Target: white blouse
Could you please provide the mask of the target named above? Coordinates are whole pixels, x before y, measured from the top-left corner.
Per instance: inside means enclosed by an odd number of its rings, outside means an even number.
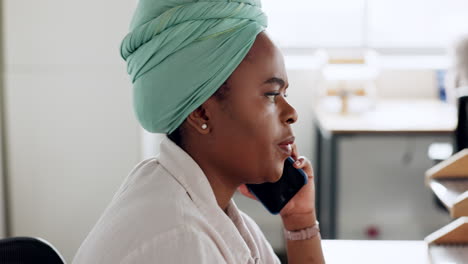
[[[158,157],[144,160],[134,168],[115,195],[110,204],[80,247],[74,259],[73,264],[107,263],[111,264],[122,263],[227,263],[231,264],[280,263],[266,239],[254,221],[244,213],[239,210],[232,199],[226,213],[219,207],[210,185],[202,170],[190,156],[167,138],[161,144],[161,152]]]

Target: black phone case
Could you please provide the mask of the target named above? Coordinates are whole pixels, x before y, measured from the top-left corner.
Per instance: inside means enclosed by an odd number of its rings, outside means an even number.
[[[250,191],[264,206],[271,214],[278,214],[281,210],[294,196],[303,186],[307,184],[308,178],[305,172],[301,169],[297,169],[293,167],[294,160],[289,156],[285,161],[282,177],[277,182],[273,183],[251,184],[246,185]]]

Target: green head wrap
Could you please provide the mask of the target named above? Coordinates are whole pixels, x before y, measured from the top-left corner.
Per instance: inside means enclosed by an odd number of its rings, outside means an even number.
[[[126,61],[134,87],[133,91],[134,109],[139,122],[147,131],[157,133],[170,133],[183,123],[187,116],[209,98],[228,78],[247,54],[259,33],[267,27],[267,19],[261,8],[260,0],[140,0],[130,27],[130,32],[124,39],[121,45],[121,55]]]

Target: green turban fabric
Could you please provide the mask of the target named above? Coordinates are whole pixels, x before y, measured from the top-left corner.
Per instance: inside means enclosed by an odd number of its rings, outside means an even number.
[[[147,131],[157,133],[170,133],[183,123],[187,116],[209,98],[228,78],[241,62],[251,48],[258,34],[267,27],[267,18],[261,9],[260,0],[140,0],[131,23],[130,32],[123,40],[121,46],[121,56],[126,60],[128,72],[133,83],[133,91],[134,109],[139,122]]]

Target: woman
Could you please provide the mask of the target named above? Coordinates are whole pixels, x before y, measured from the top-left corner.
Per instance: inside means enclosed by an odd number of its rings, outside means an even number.
[[[287,78],[282,55],[265,32],[266,18],[261,11],[259,2],[251,0],[194,2],[183,0],[161,1],[141,0],[132,22],[131,32],[122,43],[122,56],[126,59],[133,82],[135,112],[142,126],[148,131],[169,134],[162,143],[160,156],[142,162],[132,171],[78,251],[73,263],[280,263],[277,257],[254,221],[238,210],[232,198],[237,189],[251,198],[245,183],[275,182],[281,177],[284,161],[290,155],[296,160],[295,167],[304,169],[309,178],[308,184],[299,191],[280,213],[287,236],[288,263],[324,263],[315,214],[313,175],[310,161],[298,155],[291,126],[297,119],[297,113],[286,100]]]

